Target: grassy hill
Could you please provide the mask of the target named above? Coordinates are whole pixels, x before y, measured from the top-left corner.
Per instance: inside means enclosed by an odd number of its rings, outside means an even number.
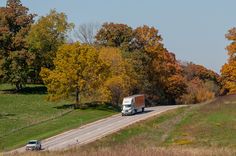
[[[123,155],[134,156],[144,155],[173,156],[207,156],[211,155],[232,156],[236,155],[236,95],[227,96],[218,98],[213,101],[208,103],[190,106],[187,107],[169,111],[156,117],[150,119],[146,121],[143,121],[128,127],[114,134],[97,141],[84,146],[70,149],[65,151],[53,152],[31,153],[25,153],[22,155],[35,156],[43,156],[47,155],[52,156],[56,155],[59,156],[71,155],[69,156],[84,155],[106,156],[110,155],[115,156]]]
[[[0,87],[0,151],[4,151],[18,147],[23,145],[30,139],[41,139],[49,137],[59,133],[99,119],[115,114],[116,112],[105,105],[102,105],[95,108],[90,108],[82,110],[79,109],[75,110],[72,108],[71,101],[54,102],[48,102],[46,99],[46,88],[41,85],[28,85],[25,89],[18,93],[14,93],[13,86],[6,84],[2,84]]]

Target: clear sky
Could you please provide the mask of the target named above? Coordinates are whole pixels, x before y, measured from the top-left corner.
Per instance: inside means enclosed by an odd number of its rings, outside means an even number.
[[[198,64],[201,64],[219,73],[221,66],[227,61],[227,53],[225,48],[229,42],[225,39],[225,35],[229,29],[236,26],[236,0],[21,0],[23,4],[29,8],[31,12],[37,13],[39,16],[48,14],[51,9],[55,9],[60,12],[64,12],[67,14],[69,21],[74,23],[77,25],[85,23],[97,22],[98,23],[109,22],[126,23],[134,28],[138,26],[147,25],[156,27],[162,36],[165,47],[170,51],[176,54],[177,59],[185,61],[191,61]],[[7,0],[0,0],[0,6],[5,6]]]

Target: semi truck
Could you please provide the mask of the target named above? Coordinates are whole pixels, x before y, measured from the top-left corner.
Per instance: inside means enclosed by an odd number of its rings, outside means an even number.
[[[133,115],[137,113],[138,112],[144,112],[145,106],[145,96],[142,94],[137,94],[139,95],[134,95],[127,97],[124,98],[122,104],[122,116],[127,115]]]

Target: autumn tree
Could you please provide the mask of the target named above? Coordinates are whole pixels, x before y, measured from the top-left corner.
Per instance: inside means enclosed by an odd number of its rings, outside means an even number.
[[[107,77],[103,85],[101,86],[100,90],[102,94],[101,95],[103,98],[103,100],[107,100],[117,105],[120,103],[123,97],[129,95],[131,92],[132,87],[135,85],[136,80],[130,75],[131,73],[131,67],[124,58],[123,59],[122,52],[118,48],[106,47],[101,47],[100,50],[99,57],[109,68],[108,72]]]
[[[147,54],[151,59],[148,65],[148,79],[151,84],[150,90],[152,91],[149,94],[157,98],[160,102],[169,103],[175,103],[176,98],[181,95],[185,92],[186,86],[183,80],[181,73],[181,68],[175,57],[175,55],[167,50],[162,42],[162,37],[158,34],[158,30],[153,27],[149,27],[145,25],[134,30],[134,38],[132,41],[132,49],[140,50]]]
[[[198,65],[191,62],[190,63],[186,62],[188,63],[182,64],[183,72],[183,73],[188,80],[191,80],[197,77],[198,78],[201,80],[205,81],[206,80],[214,81],[217,84],[221,83],[220,82],[220,76],[215,72],[201,65]]]
[[[96,36],[96,40],[98,44],[108,46],[116,47],[121,49],[127,53],[130,53],[130,55],[124,56],[129,62],[132,66],[133,75],[130,77],[135,77],[138,85],[133,88],[133,93],[137,93],[144,92],[149,95],[162,102],[165,100],[168,102],[175,103],[175,98],[183,94],[185,91],[186,86],[182,80],[183,78],[181,74],[181,68],[175,58],[175,55],[167,50],[162,42],[162,37],[158,33],[158,29],[144,25],[135,29],[123,24],[105,23],[102,27],[98,32]],[[132,60],[132,56],[136,60]],[[111,53],[108,52],[107,55]],[[136,55],[139,54],[139,56]]]
[[[34,15],[28,13],[28,8],[22,5],[21,0],[8,0],[6,6],[0,8],[0,77],[3,82],[7,82],[16,85],[17,90],[21,89],[23,84],[26,83],[28,76],[28,72],[29,66],[32,62],[32,54],[28,53],[28,49],[25,38],[28,34],[30,27],[34,21]]]
[[[59,13],[55,10],[51,10],[49,14],[45,16],[40,17],[38,21],[33,25],[32,25],[31,29],[27,38],[27,42],[29,46],[29,51],[35,56],[34,61],[34,63],[32,67],[31,77],[36,81],[40,80],[39,75],[42,66],[43,67],[51,69],[55,68],[54,67],[53,61],[54,57],[55,59],[57,48],[66,42],[67,34],[73,27],[73,24],[68,22],[67,20],[67,16],[63,13]]]
[[[194,78],[186,82],[187,86],[187,92],[180,97],[179,96],[178,103],[185,104],[194,104],[207,101],[213,99],[215,97],[215,93],[209,89],[209,87],[208,85],[213,81],[203,81],[197,77],[194,77]]]
[[[221,79],[219,75],[213,71],[204,67],[205,66],[195,64],[191,62],[181,62],[181,67],[182,65],[183,72],[182,72],[186,82],[187,86],[187,92],[178,99],[180,103],[186,103],[184,104],[190,103],[192,104],[202,102],[213,99],[214,97],[219,95],[220,91],[221,83]]]
[[[158,30],[156,28],[147,26],[148,25],[143,25],[145,26],[138,27],[134,30],[133,34],[133,38],[131,44],[132,50],[136,49],[148,52],[152,52],[156,51],[157,52],[163,50],[164,47],[162,41],[162,37],[158,34]]]
[[[95,37],[96,39],[96,43],[100,45],[107,46],[115,47],[120,48],[126,50],[128,50],[130,45],[129,45],[133,37],[132,38],[133,34],[132,28],[125,24],[108,23],[104,23],[101,28],[98,32]]]
[[[79,95],[87,93],[96,89],[101,83],[104,78],[104,72],[108,67],[99,59],[99,55],[98,51],[94,48],[88,45],[81,45],[79,42],[74,44],[66,44],[62,46],[58,49],[54,63],[55,69],[42,68],[40,74],[48,90],[50,100],[56,100],[64,98],[68,98],[71,95],[75,95],[76,99],[76,105],[80,104],[79,103]]]
[[[223,65],[221,69],[222,83],[223,88],[224,92],[228,94],[232,94],[236,93],[236,28],[231,28],[226,35],[226,38],[231,42],[226,48],[228,51],[228,55],[229,57],[228,62]]]
[[[222,82],[223,88],[227,94],[232,94],[236,93],[236,61],[230,61],[230,63],[227,63],[223,65],[221,70],[222,78],[223,81]]]

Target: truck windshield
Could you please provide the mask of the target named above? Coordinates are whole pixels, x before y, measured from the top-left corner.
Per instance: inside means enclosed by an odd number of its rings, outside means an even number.
[[[131,106],[131,104],[127,105],[124,105],[125,108],[130,108]]]

